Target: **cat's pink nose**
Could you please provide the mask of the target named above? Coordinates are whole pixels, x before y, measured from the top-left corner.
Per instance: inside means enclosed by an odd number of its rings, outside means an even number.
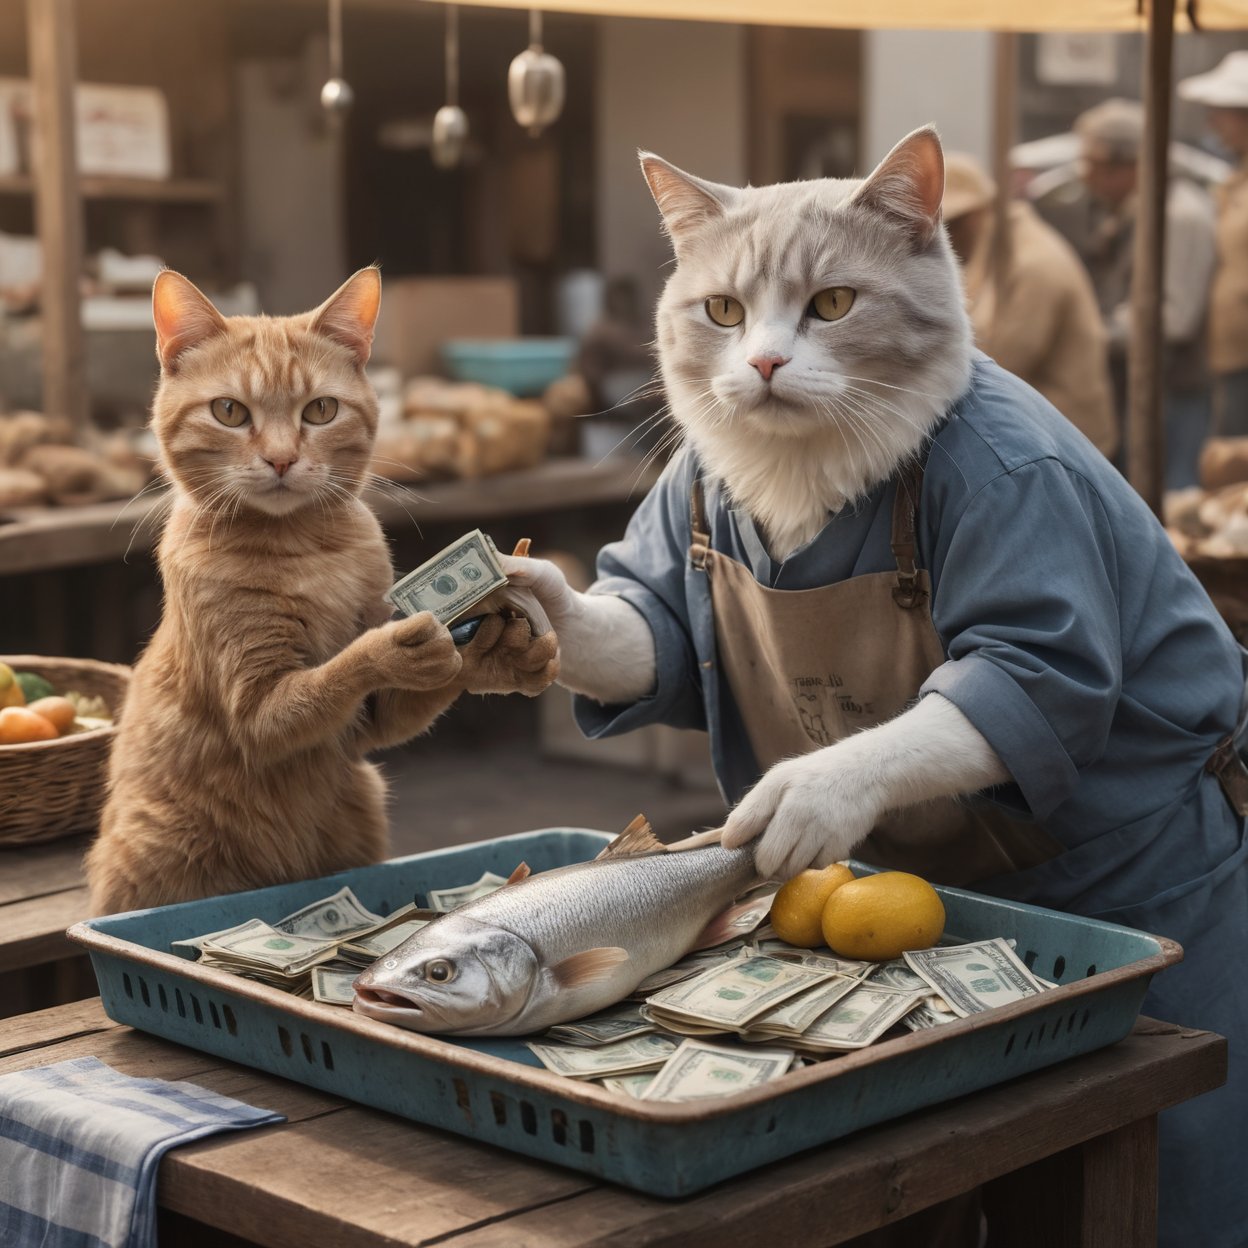
[[[291,466],[298,460],[292,459],[287,461],[276,461],[266,460],[274,470],[279,478],[283,477]]]
[[[770,381],[773,371],[790,361],[791,357],[784,357],[776,355],[761,355],[750,358],[747,362],[758,370],[764,380]]]

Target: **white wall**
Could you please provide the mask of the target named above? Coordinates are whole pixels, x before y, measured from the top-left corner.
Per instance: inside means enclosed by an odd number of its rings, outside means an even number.
[[[908,132],[928,122],[935,122],[947,149],[970,153],[990,167],[992,142],[993,35],[988,32],[905,31],[866,31],[863,42],[862,156],[859,169],[865,174]]]
[[[608,18],[599,21],[596,137],[599,265],[606,276],[633,275],[639,282],[640,303],[648,320],[664,279],[671,248],[660,230],[660,218],[637,164],[636,149],[644,148],[711,180],[740,185],[746,181],[746,88],[744,34],[742,27],[710,23],[657,21]]]

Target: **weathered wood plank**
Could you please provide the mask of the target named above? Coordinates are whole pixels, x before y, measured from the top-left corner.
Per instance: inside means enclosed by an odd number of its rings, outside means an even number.
[[[67,927],[89,916],[88,889],[84,885],[47,896],[11,903],[0,908],[0,971],[29,967],[69,957],[81,951],[81,947],[71,943],[64,934]]]
[[[340,1244],[358,1248],[420,1244],[459,1233],[495,1218],[509,1219],[517,1210],[534,1211],[597,1186],[591,1178],[361,1108],[353,1108],[289,1127],[213,1140],[179,1150],[161,1166],[160,1204],[271,1248],[305,1248],[309,1244]]]
[[[1081,1248],[1134,1248],[1138,1245],[1154,1245],[1157,1241],[1158,1163],[1157,1120],[1155,1116],[1129,1123],[1113,1132],[1089,1141],[1083,1147],[1083,1219]]]
[[[40,845],[0,850],[0,906],[52,894],[82,885],[84,879],[82,860],[91,836],[78,836]]]
[[[105,1013],[98,997],[66,1005],[62,1005],[0,1021],[0,1058],[56,1044],[88,1034],[107,1031],[118,1027]]]
[[[75,0],[27,0],[28,53],[38,140],[32,147],[36,223],[43,254],[43,278],[41,286],[43,410],[67,416],[77,425],[84,426],[88,418],[85,342],[80,313],[79,286],[82,273],[84,224],[76,168],[74,91],[77,61]]]
[[[642,474],[634,460],[608,461],[601,466],[579,459],[553,459],[535,468],[474,480],[422,483],[392,491],[370,491],[364,497],[385,525],[404,528],[414,523],[482,523],[497,518],[640,500],[655,477],[653,470]],[[14,509],[0,516],[0,574],[90,564],[152,549],[159,532],[159,510],[167,499],[146,495],[138,500],[62,509],[40,508]]]

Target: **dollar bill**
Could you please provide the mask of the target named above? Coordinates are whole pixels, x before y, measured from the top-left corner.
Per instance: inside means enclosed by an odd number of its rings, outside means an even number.
[[[777,1039],[788,1039],[800,1037],[819,1018],[828,1012],[831,1007],[858,987],[859,981],[856,977],[838,976],[817,985],[769,1010],[751,1021],[743,1030],[743,1034],[751,1038],[762,1037],[773,1037]]]
[[[487,871],[475,882],[451,888],[439,890],[430,890],[428,896],[430,909],[441,913],[447,913],[480,898],[490,894],[507,883],[507,879]]]
[[[355,969],[344,971],[317,966],[311,969],[311,981],[313,999],[325,1003],[340,1006],[351,1006],[354,999],[353,981],[358,973]]]
[[[911,1031],[931,1029],[955,1021],[959,1017],[951,1011],[938,1008],[935,1003],[941,999],[934,997],[927,997],[920,1000],[913,1010],[906,1014],[901,1020],[903,1025]]]
[[[923,997],[917,994],[868,983],[858,983],[854,989],[809,1025],[796,1042],[803,1050],[836,1051],[867,1047],[918,1006]]]
[[[643,1072],[631,1074],[607,1077],[601,1080],[602,1086],[606,1089],[634,1099],[641,1099],[645,1090],[655,1078],[655,1072]]]
[[[691,978],[714,966],[720,965],[741,955],[746,947],[744,940],[739,939],[730,945],[722,945],[706,950],[701,950],[687,956],[671,966],[658,971],[645,978],[632,993],[630,999],[643,1001],[661,989]]]
[[[557,1025],[545,1033],[547,1039],[577,1046],[596,1046],[645,1034],[654,1030],[654,1025],[642,1017],[639,1006],[635,1003],[627,1003],[574,1022]]]
[[[508,584],[498,559],[498,553],[491,539],[478,529],[466,534],[391,586],[383,597],[405,615],[409,616],[428,610],[444,624],[451,624],[492,593]]]
[[[592,1048],[529,1042],[527,1046],[545,1067],[555,1073],[578,1079],[594,1079],[659,1068],[676,1051],[677,1043],[664,1036],[648,1034]]]
[[[350,888],[345,886],[334,895],[312,903],[273,924],[277,930],[289,934],[325,939],[341,936],[373,927],[384,922],[383,918],[367,910],[359,901]]]
[[[927,993],[930,989],[929,983],[908,966],[901,958],[875,965],[868,977],[868,982],[907,991]]]
[[[793,1052],[782,1049],[736,1049],[723,1047],[687,1038],[669,1059],[643,1093],[641,1099],[647,1101],[688,1101],[717,1097],[755,1087],[785,1074],[793,1064]]]
[[[374,933],[354,936],[338,946],[338,956],[356,966],[363,968],[392,951],[410,937],[428,925],[428,920],[414,919]]]
[[[903,956],[908,966],[918,975],[961,1017],[1036,995],[1045,990],[1001,937],[962,945],[907,952]]]
[[[692,1022],[702,1035],[708,1025],[714,1029],[735,1031],[783,1001],[831,977],[831,972],[810,968],[764,956],[744,956],[712,967],[695,978],[662,990],[647,999],[647,1016],[679,1032],[681,1022]]]
[[[211,956],[211,961],[262,967],[288,975],[298,974],[335,956],[337,942],[285,933],[260,920],[251,920],[229,934],[220,935],[203,946],[203,953]]]

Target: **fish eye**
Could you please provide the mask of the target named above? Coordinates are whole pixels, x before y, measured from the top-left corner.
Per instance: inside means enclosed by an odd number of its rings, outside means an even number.
[[[744,307],[740,302],[733,298],[725,296],[714,296],[707,299],[704,306],[708,316],[714,323],[723,327],[735,327],[741,324],[744,319]]]
[[[210,407],[212,413],[218,422],[228,427],[235,428],[241,427],[249,421],[250,413],[248,408],[236,400],[228,398],[219,398],[212,400]]]
[[[847,287],[833,287],[818,292],[813,298],[806,313],[824,321],[835,321],[846,315],[854,303],[856,293],[855,289]]]
[[[311,400],[304,408],[302,414],[302,419],[310,424],[323,425],[333,420],[338,410],[338,401],[331,397],[322,397]]]
[[[429,962],[425,969],[425,976],[427,980],[437,983],[448,983],[455,977],[456,969],[453,963],[442,959]]]

